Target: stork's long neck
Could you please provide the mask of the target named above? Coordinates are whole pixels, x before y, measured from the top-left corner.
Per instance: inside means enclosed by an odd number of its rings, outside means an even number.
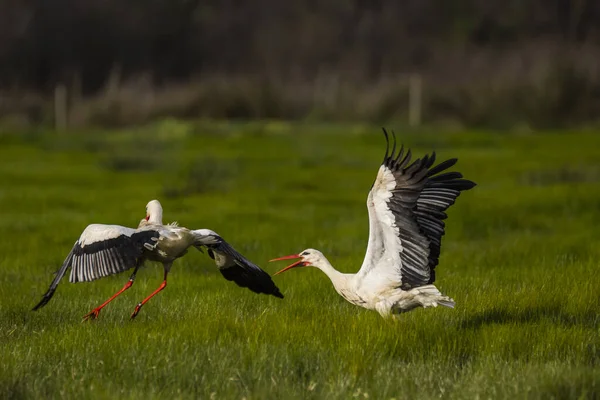
[[[161,225],[162,225],[162,210],[161,208],[157,208],[151,212],[148,221],[150,224]]]
[[[329,278],[333,284],[337,291],[343,288],[347,285],[347,280],[349,275],[337,271],[325,257],[322,257],[318,262],[313,265],[318,268],[326,274]]]

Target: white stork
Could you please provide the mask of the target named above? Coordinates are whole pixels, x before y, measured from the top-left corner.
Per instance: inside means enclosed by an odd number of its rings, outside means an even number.
[[[459,172],[443,172],[454,165],[458,159],[450,159],[434,166],[435,153],[410,163],[411,151],[404,152],[404,145],[396,155],[396,137],[390,155],[388,133],[383,129],[387,144],[385,157],[367,199],[370,230],[367,251],[361,268],[357,274],[348,274],[337,271],[319,250],[307,249],[297,254],[274,259],[270,261],[301,258],[274,275],[296,267],[311,266],[318,268],[330,278],[336,291],[350,303],[379,312],[384,317],[393,316],[417,308],[441,305],[453,308],[455,304],[452,299],[444,295],[433,285],[445,225],[446,211],[455,201],[461,191],[473,188],[477,184],[463,178]]]
[[[240,254],[215,232],[207,229],[189,230],[174,223],[162,225],[162,206],[158,200],[151,200],[146,207],[146,217],[142,219],[137,229],[115,225],[93,224],[87,226],[71,250],[42,299],[32,310],[36,310],[47,304],[54,294],[59,282],[71,267],[69,282],[86,282],[134,268],[133,272],[125,286],[101,305],[84,316],[84,320],[96,319],[102,309],[119,295],[133,285],[138,270],[146,260],[161,262],[164,268],[164,280],[156,290],[136,306],[131,318],[135,318],[141,308],[147,301],[167,286],[167,276],[174,261],[186,254],[189,247],[193,246],[200,250],[205,246],[210,257],[214,259],[219,270],[226,279],[234,282],[241,287],[246,287],[256,293],[270,294],[283,299],[283,296],[268,274]]]

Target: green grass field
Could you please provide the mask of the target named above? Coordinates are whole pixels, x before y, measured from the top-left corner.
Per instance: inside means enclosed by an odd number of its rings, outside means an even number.
[[[0,134],[0,398],[78,398],[335,399],[522,398],[543,399],[598,398],[600,394],[600,138],[597,133],[504,134],[477,132],[398,134],[419,156],[436,149],[439,159],[458,157],[457,169],[479,185],[460,197],[449,213],[436,285],[457,302],[457,308],[417,309],[392,322],[373,312],[353,306],[339,297],[324,274],[310,267],[273,277],[286,299],[255,294],[223,279],[208,256],[194,250],[174,264],[167,288],[144,307],[135,322],[128,321],[135,304],[157,287],[162,279],[162,265],[150,263],[139,274],[135,285],[107,307],[96,322],[81,324],[81,317],[123,286],[130,274],[126,273],[90,283],[71,284],[64,279],[51,302],[37,313],[29,310],[40,299],[72,245],[87,224],[95,222],[137,226],[150,199],[161,199],[166,219],[190,228],[211,228],[271,274],[286,265],[266,261],[310,247],[321,249],[339,271],[356,272],[362,263],[368,236],[368,221],[365,200],[386,147],[379,127],[267,123],[261,124],[209,123],[187,124],[169,120],[146,127],[113,132]]]

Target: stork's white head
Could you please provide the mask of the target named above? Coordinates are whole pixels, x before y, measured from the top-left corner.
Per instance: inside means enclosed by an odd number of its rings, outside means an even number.
[[[299,260],[274,274],[277,275],[281,273],[296,267],[312,266],[321,269],[325,267],[330,265],[328,261],[324,255],[320,251],[315,249],[310,248],[304,250],[298,254],[294,254],[287,256],[276,258],[269,261],[275,261],[291,259],[295,259],[299,258]]]
[[[151,200],[146,206],[146,215],[145,219],[148,223],[157,224],[162,224],[162,206],[158,200]]]

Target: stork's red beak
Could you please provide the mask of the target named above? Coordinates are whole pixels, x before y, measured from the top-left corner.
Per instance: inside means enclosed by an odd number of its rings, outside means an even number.
[[[294,254],[286,256],[269,260],[269,262],[275,261],[292,259],[301,258],[301,259],[290,265],[275,273],[274,275],[277,275],[291,269],[296,267],[307,266],[310,264],[304,261],[303,262],[302,256],[298,254]]]
[[[149,215],[146,215],[145,220],[148,221],[150,217]]]

